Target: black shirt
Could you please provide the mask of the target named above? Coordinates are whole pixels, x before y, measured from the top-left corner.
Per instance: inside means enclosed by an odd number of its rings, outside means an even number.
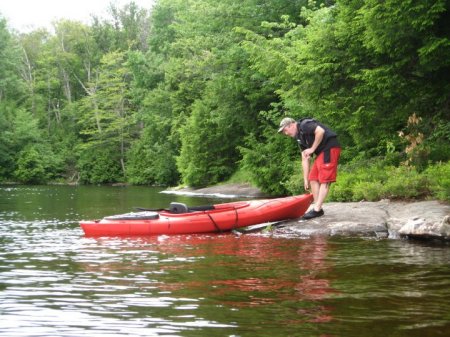
[[[313,119],[309,118],[302,118],[297,123],[297,128],[298,132],[296,136],[296,139],[302,151],[309,148],[313,145],[315,138],[315,131],[318,126],[322,127],[325,131],[322,141],[314,152],[318,156],[320,153],[335,147],[340,148],[340,145],[337,139],[337,134],[332,130],[328,127]]]

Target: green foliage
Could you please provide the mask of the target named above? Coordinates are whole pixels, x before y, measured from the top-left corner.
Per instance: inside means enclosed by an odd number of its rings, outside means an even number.
[[[97,148],[90,148],[89,150],[81,151],[77,165],[80,173],[79,176],[79,182],[85,184],[105,184],[126,181],[118,158],[118,154],[110,149],[110,151],[106,151],[105,149]]]
[[[432,196],[440,200],[450,201],[450,161],[444,163],[438,163],[434,165],[429,166],[424,173],[425,176],[429,183],[429,187]]]
[[[232,184],[236,183],[237,184],[248,183],[252,181],[252,174],[246,170],[241,166],[227,181],[227,183],[231,183]]]
[[[174,41],[167,53],[172,56],[168,63],[166,78],[168,93],[172,99],[172,108],[178,122],[172,133],[180,142],[179,156],[176,162],[184,183],[194,186],[213,184],[228,178],[237,168],[237,163],[241,158],[237,148],[243,144],[246,133],[257,126],[255,116],[257,112],[256,107],[267,103],[267,98],[263,97],[261,102],[256,101],[260,87],[253,76],[253,72],[249,71],[245,52],[238,44],[240,37],[233,28],[237,26],[250,27],[255,23],[255,18],[263,19],[268,13],[261,12],[255,17],[253,1],[238,6],[234,1],[220,2],[204,0],[193,6],[186,6],[179,12],[171,10],[173,4],[169,5],[164,13],[169,13],[179,18],[178,25],[172,25]],[[268,97],[274,96],[269,93]]]
[[[428,137],[424,139],[423,147],[427,149],[428,153],[427,160],[433,162],[445,162],[450,160],[450,148],[448,145],[450,142],[450,121],[448,118],[444,118],[434,117],[428,125],[423,125],[424,128],[429,128]]]
[[[430,194],[427,186],[428,182],[425,177],[419,174],[416,169],[400,166],[401,167],[388,169],[389,178],[383,187],[385,198],[392,199],[415,199],[422,198]]]
[[[450,157],[450,106],[450,33],[448,0],[412,1],[342,0],[332,1],[282,0],[269,2],[222,0],[158,0],[151,12],[130,3],[121,8],[111,5],[108,19],[95,18],[90,26],[64,19],[54,23],[54,34],[41,29],[17,36],[7,31],[6,20],[0,20],[0,180],[43,181],[61,179],[86,183],[122,182],[163,185],[183,183],[193,186],[211,185],[227,180],[237,171],[247,171],[246,178],[259,186],[264,192],[278,195],[303,193],[299,153],[293,141],[276,133],[276,125],[283,116],[317,118],[337,131],[343,148],[340,173],[331,193],[334,200],[375,200],[379,198],[419,198],[428,196],[447,199],[445,171]],[[433,175],[441,177],[438,183]]]
[[[15,108],[15,104],[11,102],[0,102],[0,128],[3,132],[0,132],[0,181],[10,179],[15,168],[15,154],[14,141],[12,136],[13,134],[13,112]]]
[[[32,146],[30,146],[21,151],[18,156],[17,163],[17,168],[14,173],[16,179],[19,182],[27,184],[38,184],[46,182],[46,175],[45,162],[36,148]]]
[[[58,173],[60,163],[51,150],[48,140],[43,137],[42,130],[39,129],[38,122],[30,113],[23,109],[18,108],[14,105],[9,105],[5,104],[0,104],[0,110],[2,118],[0,118],[0,124],[3,128],[0,145],[2,167],[1,172],[1,177],[24,183],[46,183]]]
[[[260,142],[254,135],[250,135],[246,141],[249,146],[248,148],[241,147],[243,158],[240,164],[251,174],[252,182],[259,186],[263,192],[278,195],[284,195],[294,190],[292,182],[290,178],[296,171],[301,169],[300,161],[300,156],[298,150],[290,139],[282,138],[271,130],[273,135],[268,134],[269,142]]]
[[[373,201],[384,199],[419,199],[429,197],[449,201],[450,183],[449,177],[450,163],[430,165],[425,172],[419,173],[414,167],[402,166],[396,167],[388,166],[380,159],[378,162],[366,161],[364,165],[353,166],[349,165],[340,166],[337,183],[332,185],[330,192],[330,200],[339,201],[358,201],[362,200]]]
[[[21,80],[19,71],[20,67],[20,49],[11,33],[8,31],[6,26],[7,22],[0,15],[0,102],[6,99],[11,100],[20,100],[25,90],[24,84]]]
[[[171,127],[163,120],[152,120],[146,119],[147,125],[141,134],[141,138],[134,143],[128,153],[127,178],[130,183],[140,185],[176,185],[179,180],[179,175],[176,166],[175,155],[172,144],[167,139],[167,134]]]
[[[48,144],[44,143],[32,144],[28,145],[19,152],[16,159],[17,165],[13,176],[16,181],[26,184],[40,184],[47,183],[54,178],[59,172],[61,164],[59,160],[55,157]]]
[[[124,64],[126,55],[122,52],[115,52],[104,55],[101,61],[101,71],[95,89],[92,94],[80,100],[83,113],[79,121],[81,129],[80,133],[84,136],[84,141],[82,147],[87,151],[92,148],[97,149],[102,148],[105,153],[116,153],[113,157],[118,161],[118,165],[123,168],[121,176],[125,176],[125,162],[126,152],[130,145],[133,134],[133,129],[134,115],[129,97],[129,76],[128,69]],[[110,174],[106,180],[112,179],[115,174]],[[90,167],[83,164],[78,167]],[[97,177],[93,180],[97,181]]]
[[[151,146],[145,143],[145,137],[143,141],[139,141],[130,149],[127,171],[128,182],[138,185],[172,186],[177,184],[179,180],[179,175],[176,167],[175,156],[171,147],[167,144],[154,144]]]
[[[227,163],[236,161],[235,151],[235,147],[229,147],[230,143],[233,144],[233,140],[221,134],[219,124],[210,118],[210,107],[202,102],[198,101],[194,106],[192,115],[181,131],[181,138],[183,145],[179,156],[177,162],[178,167],[183,177],[183,182],[189,186],[202,187],[220,182],[229,178],[236,168]]]

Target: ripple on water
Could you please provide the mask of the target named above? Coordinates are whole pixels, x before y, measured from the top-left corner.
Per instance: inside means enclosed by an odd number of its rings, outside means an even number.
[[[340,239],[276,237],[269,235],[241,235],[162,236],[146,238],[86,238],[76,223],[65,220],[12,220],[17,214],[9,212],[0,223],[0,336],[158,336],[206,335],[211,336],[255,336],[320,335],[375,336],[384,331],[391,331],[398,336],[441,335],[448,330],[450,306],[450,263],[448,247],[431,247],[390,240],[373,241]]]

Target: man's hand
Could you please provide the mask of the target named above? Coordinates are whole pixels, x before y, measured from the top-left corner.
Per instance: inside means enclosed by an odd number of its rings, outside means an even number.
[[[302,151],[302,157],[306,159],[309,159],[314,152],[311,148],[309,148]]]
[[[304,179],[304,187],[305,191],[310,190],[310,184],[308,179]]]

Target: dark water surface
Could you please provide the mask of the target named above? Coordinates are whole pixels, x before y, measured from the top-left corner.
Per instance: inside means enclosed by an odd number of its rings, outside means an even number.
[[[269,234],[161,236],[141,238],[85,238],[77,221],[131,211],[133,207],[166,207],[171,200],[196,205],[221,202],[225,200],[175,196],[158,193],[161,189],[143,188],[43,186],[33,187],[0,186],[0,336],[300,336],[450,336],[450,247],[391,240],[274,237]]]

